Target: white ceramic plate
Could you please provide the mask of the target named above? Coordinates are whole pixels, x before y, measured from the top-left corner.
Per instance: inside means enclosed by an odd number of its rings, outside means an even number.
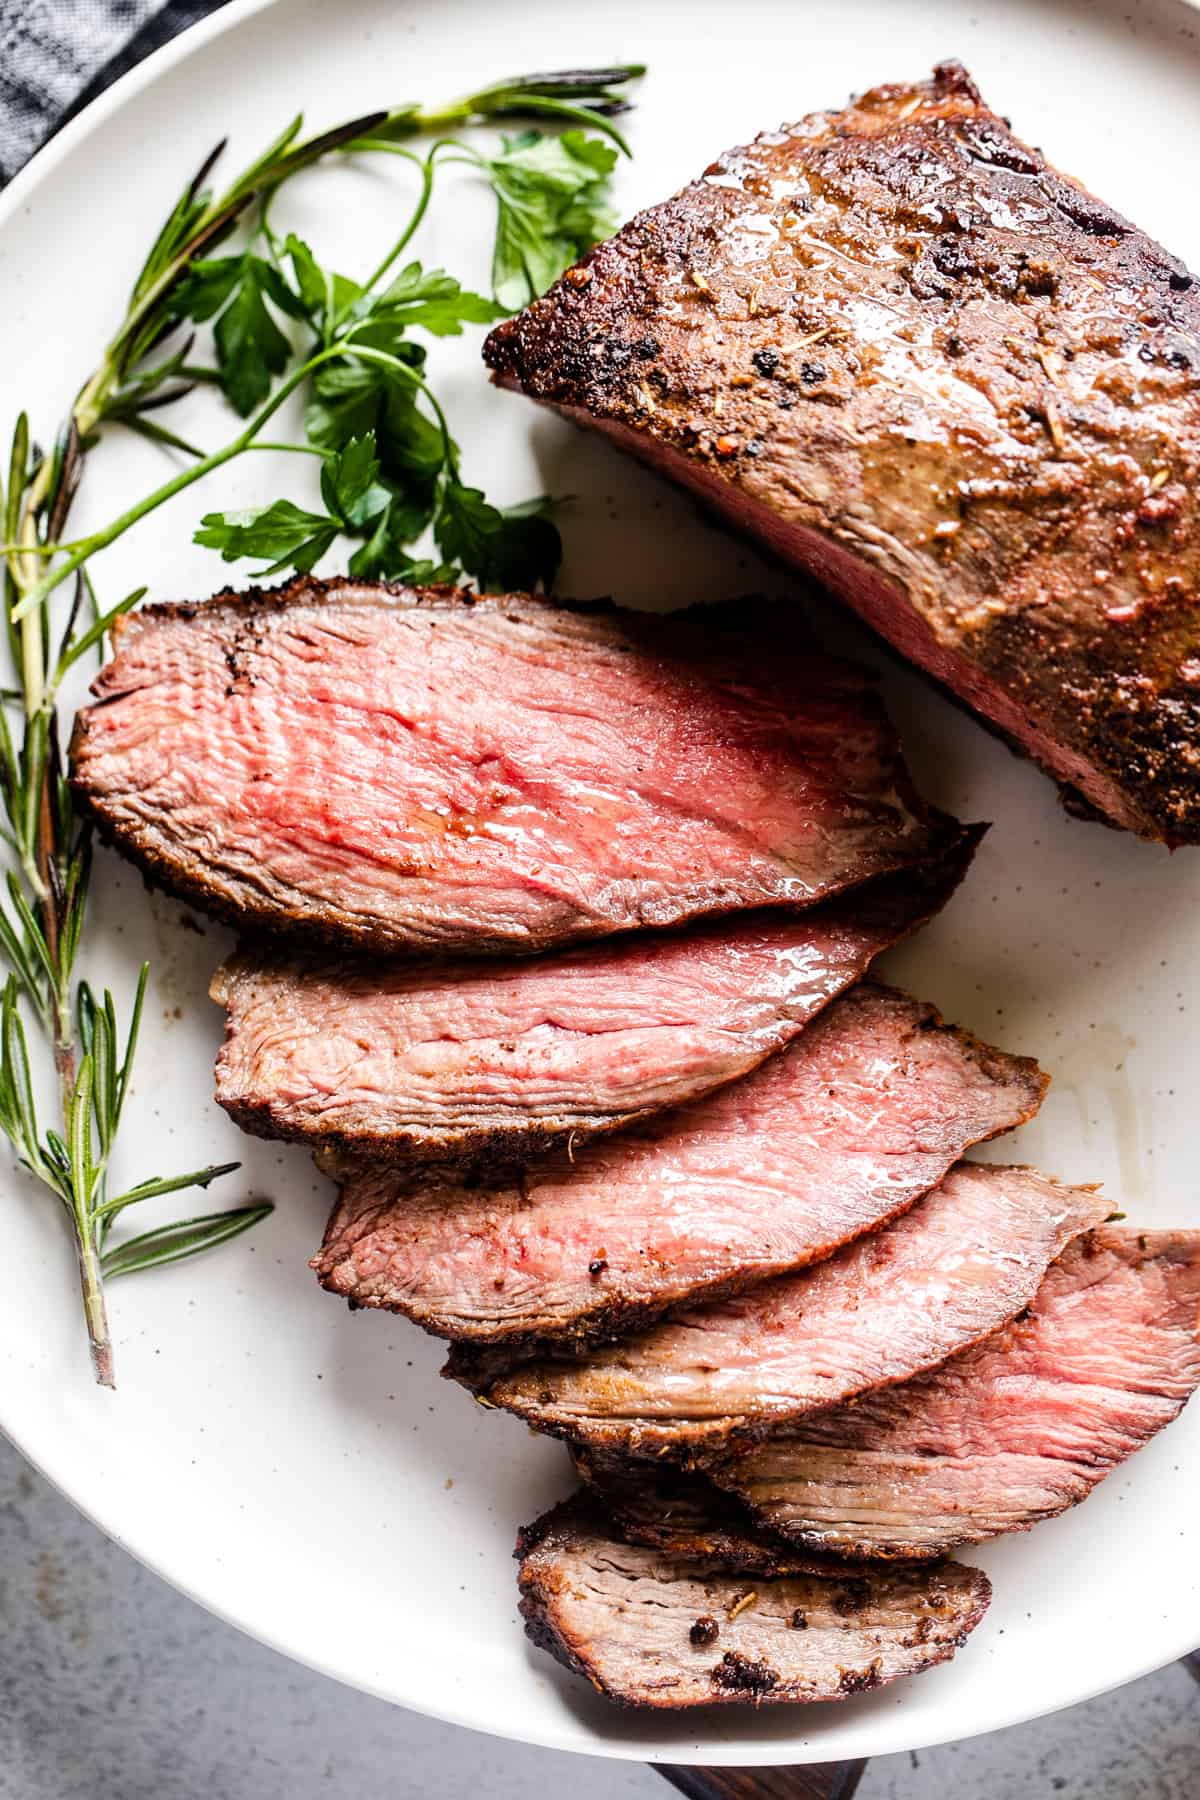
[[[40,1467],[115,1538],[199,1601],[282,1650],[357,1686],[453,1721],[547,1745],[630,1758],[764,1764],[873,1755],[997,1728],[1082,1699],[1190,1651],[1200,1638],[1200,1405],[1069,1517],[980,1553],[997,1593],[991,1615],[953,1666],[841,1707],[649,1721],[615,1712],[524,1644],[509,1557],[515,1529],[569,1486],[563,1453],[437,1380],[441,1347],[397,1319],[353,1315],[317,1290],[306,1269],[330,1196],[302,1154],[242,1140],[208,1099],[220,1021],[204,990],[228,937],[182,930],[179,910],[104,856],[88,966],[127,995],[140,956],[153,960],[155,989],[123,1155],[131,1173],[243,1155],[243,1190],[271,1192],[280,1204],[269,1224],[208,1260],[113,1287],[120,1390],[113,1396],[90,1385],[61,1221],[17,1174],[4,1174],[0,1422]],[[879,80],[914,75],[957,53],[1019,130],[1194,263],[1199,259],[1200,19],[1182,4],[809,0],[569,3],[565,0],[253,1],[233,6],[127,78],[35,161],[0,202],[0,427],[24,404],[48,433],[96,355],[155,222],[213,140],[227,133],[239,163],[302,106],[314,127],[410,97],[446,97],[519,69],[645,58],[653,67],[631,127],[638,158],[620,175],[624,211],[669,193],[724,146]],[[854,632],[831,608],[830,633],[884,669],[888,696],[927,792],[964,816],[997,821],[965,890],[946,916],[887,967],[961,1023],[1044,1062],[1056,1079],[1041,1119],[996,1150],[1072,1179],[1103,1179],[1136,1221],[1200,1226],[1195,1080],[1200,1060],[1200,853],[1167,854],[1062,814],[1051,785]],[[471,474],[504,500],[547,489],[580,497],[567,515],[563,590],[656,605],[788,584],[749,550],[704,525],[685,501],[605,448],[484,385],[476,337],[435,349],[434,365]],[[221,584],[222,568],[189,540],[200,511],[304,492],[293,459],[250,458],[154,518],[95,567],[105,596],[147,581],[154,597],[201,596]],[[362,270],[405,210],[402,167],[314,173],[279,209],[336,266]],[[417,252],[483,285],[490,237],[488,202],[467,185],[439,206]],[[98,522],[162,476],[158,452],[114,436],[91,465],[76,523]],[[229,431],[216,406],[195,428],[216,444]]]

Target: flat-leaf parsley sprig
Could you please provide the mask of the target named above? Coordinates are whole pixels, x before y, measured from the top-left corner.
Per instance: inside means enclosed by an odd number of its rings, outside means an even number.
[[[76,974],[92,869],[90,829],[76,817],[63,765],[57,706],[63,682],[146,590],[101,607],[91,580],[91,559],[169,499],[246,453],[267,448],[296,450],[320,461],[320,511],[282,499],[248,514],[208,513],[196,536],[229,560],[255,556],[271,569],[310,568],[342,538],[352,540],[354,574],[471,578],[482,585],[548,585],[559,562],[559,539],[543,498],[501,510],[464,480],[459,448],[427,376],[424,341],[488,323],[528,300],[611,226],[607,180],[624,141],[611,120],[628,105],[622,87],[644,71],[633,65],[508,79],[441,107],[380,110],[305,139],[299,117],[225,188],[208,186],[223,147],[219,145],[178,197],[148,250],[120,322],[47,451],[37,448],[25,413],[18,418],[0,485],[4,605],[14,684],[0,692],[0,835],[10,857],[0,894],[0,1127],[26,1169],[57,1199],[70,1223],[96,1380],[114,1385],[105,1280],[200,1253],[249,1227],[271,1210],[264,1200],[122,1237],[123,1215],[143,1201],[217,1180],[236,1163],[147,1178],[109,1193],[109,1165],[127,1098],[149,974],[143,965],[122,1031],[113,994],[98,995]],[[414,167],[419,190],[409,219],[361,282],[324,268],[306,242],[274,232],[271,207],[281,188],[321,160],[347,154],[389,154]],[[431,202],[440,169],[464,164],[491,186],[498,202],[492,297],[471,293],[445,272],[402,259]],[[187,460],[166,480],[86,537],[67,539],[66,523],[90,455],[110,427],[127,428]],[[245,424],[220,448],[206,452],[165,420],[198,385],[218,389]],[[554,122],[555,135],[527,129],[489,155],[449,133],[477,123],[537,118]],[[297,390],[305,393],[304,443],[272,443],[265,428]],[[57,1121],[47,1123],[34,1061],[42,1044],[54,1069]],[[438,557],[418,561],[412,546],[428,530]],[[197,328],[211,334],[211,361],[196,350]]]

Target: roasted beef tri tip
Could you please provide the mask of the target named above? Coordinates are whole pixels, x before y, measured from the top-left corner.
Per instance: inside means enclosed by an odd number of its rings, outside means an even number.
[[[800,913],[750,913],[673,932],[632,934],[536,958],[444,963],[315,958],[276,947],[249,945],[219,971],[210,991],[227,1009],[226,1038],[216,1064],[216,1099],[244,1129],[384,1162],[518,1160],[559,1144],[575,1149],[591,1137],[691,1100],[738,1077],[791,1041],[818,1012],[861,975],[875,956],[927,921],[947,901],[968,866],[980,833],[967,831],[946,855]]]
[[[703,1462],[823,1408],[911,1378],[997,1330],[1032,1302],[1049,1265],[1080,1232],[1104,1221],[1110,1206],[1095,1190],[1061,1186],[1030,1169],[962,1163],[912,1211],[813,1268],[765,1282],[736,1298],[688,1309],[636,1336],[578,1357],[548,1355],[514,1367],[497,1366],[496,1353],[456,1345],[445,1371],[474,1390],[487,1404],[512,1410],[536,1428],[596,1449]]]
[[[314,1266],[325,1285],[358,1305],[400,1310],[428,1329],[460,1341],[524,1349],[548,1340],[588,1341],[629,1330],[682,1301],[738,1289],[815,1260],[906,1209],[937,1183],[969,1145],[1019,1125],[1038,1109],[1046,1082],[1035,1063],[1005,1054],[941,1023],[932,1007],[867,981],[837,999],[791,1045],[740,1081],[613,1137],[566,1149],[513,1175],[420,1175],[369,1165],[342,1170],[342,1193]]]
[[[717,1557],[698,1556],[625,1543],[593,1501],[579,1497],[556,1508],[522,1532],[518,1541],[520,1607],[530,1639],[610,1699],[629,1706],[664,1709],[736,1703],[769,1704],[842,1700],[947,1661],[986,1612],[992,1590],[984,1573],[952,1562],[914,1570],[897,1567],[829,1571],[796,1553],[759,1557],[749,1573]]]
[[[922,1378],[821,1414],[710,1470],[713,1479],[740,1497],[758,1522],[795,1544],[851,1556],[921,1558],[1030,1526],[1070,1508],[1177,1416],[1200,1382],[1200,1232],[1147,1232],[1106,1227],[1073,1243],[1048,1273],[1028,1311],[995,1336]]]
[[[230,920],[371,950],[485,953],[534,951],[581,939],[769,905],[805,906],[948,849],[959,827],[925,807],[908,782],[897,741],[865,676],[814,654],[790,608],[751,603],[656,616],[535,599],[302,578],[275,592],[220,596],[206,604],[150,606],[120,622],[114,659],[96,679],[97,703],[79,714],[73,747],[73,784],[103,832],[164,886]]]
[[[877,87],[843,110],[815,114],[722,156],[678,196],[642,213],[486,342],[495,379],[598,429],[833,589],[884,636],[1039,761],[1075,799],[1112,823],[1172,845],[1200,842],[1200,290],[1176,259],[1012,134],[958,63],[943,64],[928,82]]]

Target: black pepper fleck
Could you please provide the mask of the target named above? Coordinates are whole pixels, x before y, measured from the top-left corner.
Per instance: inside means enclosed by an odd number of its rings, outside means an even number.
[[[778,1685],[779,1678],[777,1672],[766,1663],[750,1659],[736,1652],[728,1651],[717,1666],[710,1672],[713,1683],[730,1691],[757,1694],[768,1692]]]
[[[869,1582],[863,1578],[852,1578],[841,1584],[833,1602],[834,1609],[840,1616],[848,1616],[863,1609],[869,1602],[871,1591]]]

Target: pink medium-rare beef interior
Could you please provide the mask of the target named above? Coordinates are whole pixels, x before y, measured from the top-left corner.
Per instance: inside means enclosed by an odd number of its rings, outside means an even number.
[[[744,1073],[790,1040],[880,952],[939,908],[962,878],[980,834],[971,831],[946,856],[799,913],[751,913],[668,933],[641,933],[533,958],[430,964],[310,958],[249,946],[218,972],[211,992],[227,1009],[226,1037],[216,1065],[217,1099],[245,1129],[392,1160],[521,1157],[569,1138],[574,1147],[593,1134],[702,1094]]]
[[[688,1310],[622,1343],[592,1351],[583,1361],[545,1358],[498,1375],[463,1349],[452,1354],[449,1369],[495,1404],[514,1410],[538,1427],[600,1449],[683,1458],[717,1452],[742,1436],[757,1437],[818,1409],[912,1377],[998,1329],[1032,1300],[1050,1263],[1078,1233],[1103,1221],[1109,1204],[1091,1190],[1064,1187],[1028,1169],[962,1164],[912,1211],[811,1269],[761,1284],[739,1297]]]
[[[1200,1381],[1200,1232],[1139,1232],[1107,1226],[1074,1241],[1047,1274],[1029,1310],[994,1336],[917,1380],[817,1415],[710,1470],[713,1479],[745,1501],[765,1527],[807,1548],[853,1556],[926,1557],[1037,1523],[1083,1500],[1103,1478],[1175,1418]]]
[[[810,1415],[727,1457],[708,1460],[704,1474],[585,1450],[575,1452],[575,1468],[631,1540],[685,1553],[742,1556],[746,1567],[780,1568],[790,1547],[819,1566],[831,1556],[852,1559],[929,1560],[965,1544],[1028,1528],[1084,1500],[1102,1480],[1172,1421],[1200,1384],[1200,1232],[1149,1232],[1105,1225],[1074,1240],[1049,1270],[1030,1306],[1003,1329],[923,1376]]]
[[[711,1290],[729,1290],[810,1261],[907,1207],[935,1184],[969,1145],[1020,1124],[1040,1105],[1045,1081],[1035,1064],[997,1052],[941,1024],[933,1009],[894,991],[863,982],[832,1004],[794,1043],[740,1081],[617,1136],[563,1151],[508,1178],[421,1177],[368,1165],[344,1171],[341,1198],[314,1266],[325,1285],[359,1305],[392,1307],[454,1340],[498,1343],[604,1335]]]
[[[661,618],[531,599],[300,581],[274,594],[221,598],[204,606],[149,608],[128,621],[75,736],[74,780],[107,834],[168,885],[226,914],[381,948],[525,949],[755,905],[805,905],[929,853],[947,842],[952,828],[915,798],[876,698],[856,672],[813,655],[787,610],[754,603]]]

